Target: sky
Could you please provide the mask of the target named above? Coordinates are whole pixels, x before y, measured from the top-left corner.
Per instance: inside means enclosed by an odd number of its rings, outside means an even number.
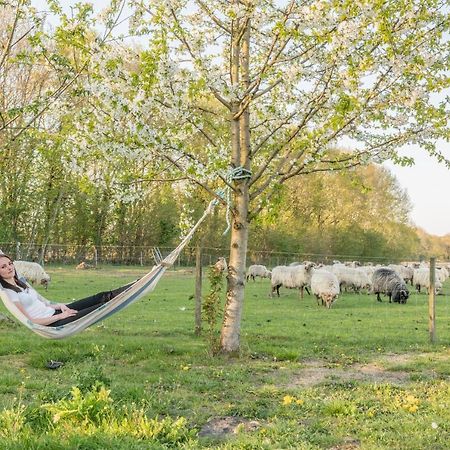
[[[397,166],[390,162],[385,162],[384,166],[390,169],[397,179],[401,187],[406,190],[413,206],[411,217],[412,223],[423,229],[430,234],[443,236],[450,233],[450,171],[444,165],[440,164],[423,150],[413,147],[402,149],[402,153],[415,157],[415,164],[411,167],[405,167]],[[450,143],[440,142],[438,148],[446,158],[450,160]],[[95,11],[101,11],[109,2],[105,0],[92,0]],[[40,10],[45,9],[45,0],[32,0],[32,4]],[[65,7],[76,4],[76,0],[61,0],[61,4]],[[120,31],[125,32],[125,28]]]
[[[384,166],[388,167],[397,179],[400,185],[406,190],[413,205],[413,209],[411,215],[412,222],[417,226],[423,229],[430,234],[442,236],[450,233],[450,170],[428,155],[424,150],[420,150],[416,148],[405,149],[403,153],[413,156],[415,159],[415,165],[411,167],[404,167],[396,166],[390,162],[385,162]],[[439,143],[439,148],[447,159],[450,159],[450,143]]]

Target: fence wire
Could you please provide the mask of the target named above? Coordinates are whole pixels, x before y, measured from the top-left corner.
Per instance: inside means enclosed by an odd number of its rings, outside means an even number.
[[[17,260],[35,261],[43,265],[48,264],[77,264],[84,262],[96,266],[100,264],[135,265],[149,266],[155,263],[155,252],[160,252],[159,257],[164,257],[174,248],[158,244],[154,246],[126,246],[104,245],[99,246],[74,244],[49,244],[45,245],[33,243],[7,242],[0,243],[0,250]],[[358,261],[362,264],[373,263],[374,265],[381,264],[422,261],[427,259],[420,255],[400,256],[396,258],[383,256],[371,257],[363,257],[356,255],[341,255],[274,251],[249,248],[247,254],[247,265],[256,264],[262,264],[270,268],[280,265],[287,265],[295,262],[312,261],[318,263],[331,264],[336,260],[342,262]],[[229,248],[211,247],[202,247],[202,265],[214,264],[219,257],[228,257]],[[196,250],[195,246],[189,246],[182,252],[175,266],[188,267],[195,266]],[[438,259],[438,263],[446,261]]]

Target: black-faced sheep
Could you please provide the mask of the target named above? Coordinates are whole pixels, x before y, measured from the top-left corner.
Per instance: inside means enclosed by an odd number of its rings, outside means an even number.
[[[404,281],[394,270],[386,268],[379,268],[373,273],[372,282],[372,292],[377,295],[377,300],[381,303],[380,293],[387,295],[389,298],[389,302],[406,303],[409,296],[409,292]]]

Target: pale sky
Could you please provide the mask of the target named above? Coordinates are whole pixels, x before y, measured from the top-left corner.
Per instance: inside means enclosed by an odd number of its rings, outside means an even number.
[[[416,162],[413,167],[401,167],[388,162],[384,163],[396,177],[399,183],[407,192],[413,205],[411,219],[414,224],[431,234],[442,236],[450,233],[450,170],[432,158],[424,151],[412,147],[405,149],[404,153],[415,158]],[[450,160],[450,143],[440,143],[440,150],[446,158]],[[109,2],[101,0],[92,0],[95,10],[98,11],[107,6]],[[32,0],[32,4],[41,10],[45,10],[46,0]],[[76,0],[62,0],[61,3],[65,8],[76,3]],[[122,25],[120,32],[126,32],[124,23]]]
[[[416,162],[414,166],[410,167],[404,167],[396,166],[390,162],[383,163],[389,168],[396,177],[400,185],[407,191],[413,205],[413,209],[411,214],[411,218],[414,224],[431,234],[442,236],[450,233],[450,170],[428,155],[424,150],[412,149],[408,149],[403,153],[413,156]],[[450,159],[450,143],[439,143],[440,150],[447,159]]]

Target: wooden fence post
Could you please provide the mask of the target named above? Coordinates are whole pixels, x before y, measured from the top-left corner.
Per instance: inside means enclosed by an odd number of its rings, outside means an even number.
[[[200,336],[201,332],[201,323],[202,301],[202,254],[201,243],[199,243],[196,248],[196,262],[195,293],[195,334]]]
[[[435,313],[435,307],[436,303],[435,294],[435,272],[436,260],[434,257],[430,259],[430,277],[429,300],[429,330],[430,342],[434,343],[436,340]]]

